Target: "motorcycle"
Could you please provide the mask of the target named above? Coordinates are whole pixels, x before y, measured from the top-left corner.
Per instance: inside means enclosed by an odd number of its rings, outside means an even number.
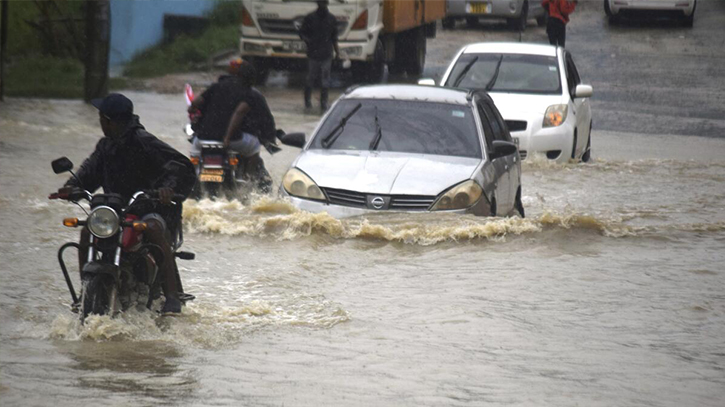
[[[126,204],[120,195],[99,193],[94,195],[85,190],[75,188],[67,193],[52,193],[48,199],[63,199],[74,203],[83,209],[88,215],[87,219],[65,218],[62,223],[68,227],[87,226],[90,233],[87,262],[83,266],[81,272],[81,294],[78,298],[63,258],[64,251],[70,248],[81,249],[80,243],[70,242],[62,245],[58,252],[58,260],[73,301],[72,310],[78,313],[82,322],[90,315],[112,315],[138,305],[151,309],[153,301],[161,297],[164,276],[159,273],[159,264],[165,260],[161,248],[147,242],[143,233],[148,224],[130,212],[133,207],[159,200],[154,192],[138,191]],[[172,251],[175,257],[185,260],[194,260],[195,254],[178,250],[184,242],[181,225],[172,229]],[[51,162],[55,174],[69,172],[75,177],[72,171],[73,165],[69,159],[63,157]],[[183,303],[195,299],[193,295],[184,293],[177,268],[176,275],[180,299]],[[180,215],[183,196],[174,195],[173,202]],[[79,204],[82,199],[90,203],[90,214]]]
[[[213,198],[224,194],[231,199],[242,193],[248,193],[255,189],[263,193],[272,193],[272,179],[260,156],[257,166],[253,170],[255,176],[251,176],[245,172],[245,165],[244,158],[237,152],[224,147],[223,142],[208,140],[198,140],[202,152],[198,155],[191,155],[190,159],[196,170],[197,182],[192,193],[191,197],[198,200],[205,195]],[[303,148],[306,141],[304,133],[293,133],[287,134],[283,131],[278,129],[275,136],[283,144],[299,148]],[[184,126],[184,131],[190,143],[195,143],[195,126],[201,118],[201,112],[196,111],[189,114],[189,123]],[[194,99],[192,87],[187,83],[185,90],[185,98],[188,107]],[[273,144],[269,144],[264,146],[271,155],[281,151],[279,147]]]

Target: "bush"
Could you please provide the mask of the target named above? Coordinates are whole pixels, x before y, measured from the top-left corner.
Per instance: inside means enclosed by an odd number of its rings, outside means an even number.
[[[8,96],[29,97],[74,98],[83,98],[84,67],[81,62],[72,58],[58,58],[37,56],[35,57],[15,58],[7,67],[5,92]]]

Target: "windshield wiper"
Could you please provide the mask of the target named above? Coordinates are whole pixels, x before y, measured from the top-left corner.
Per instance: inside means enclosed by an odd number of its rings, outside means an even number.
[[[373,151],[377,149],[378,145],[381,140],[382,136],[382,129],[379,123],[379,120],[377,112],[378,110],[377,106],[375,106],[375,136],[373,140],[371,141],[369,149]]]
[[[457,87],[460,83],[464,77],[467,72],[468,72],[478,59],[480,57],[476,56],[468,63],[458,75],[454,81],[453,86],[453,87]]]
[[[494,73],[491,79],[487,84],[485,89],[487,90],[485,91],[490,91],[493,87],[497,79],[502,61],[503,59],[503,53],[500,57],[498,62]]]
[[[336,127],[331,130],[329,134],[324,137],[321,142],[321,146],[326,149],[330,148],[331,146],[342,133],[347,122],[361,107],[363,103],[358,103],[347,115],[342,118]]]

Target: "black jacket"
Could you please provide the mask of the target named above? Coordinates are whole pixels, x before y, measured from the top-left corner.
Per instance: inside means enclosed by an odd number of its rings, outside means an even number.
[[[338,31],[336,18],[327,9],[323,12],[316,10],[305,17],[299,32],[300,37],[306,42],[308,58],[318,61],[323,61],[332,58],[334,49],[333,44],[338,41]]]
[[[122,137],[116,141],[106,136],[99,140],[94,151],[83,163],[77,173],[80,182],[72,177],[66,182],[66,186],[78,187],[93,192],[101,186],[105,193],[118,193],[127,202],[135,192],[142,190],[153,190],[162,187],[170,187],[178,194],[188,197],[196,181],[196,174],[193,166],[187,157],[146,131],[144,127],[139,123],[138,116],[134,116]],[[182,165],[171,171],[164,167],[169,161],[175,161]]]
[[[276,126],[274,118],[264,97],[259,91],[252,87],[247,86],[238,78],[231,76],[223,76],[202,94],[202,99],[204,103],[200,108],[202,115],[200,120],[195,129],[200,139],[209,140],[223,141],[230,121],[237,107],[241,102],[245,102],[250,106],[250,110],[244,118],[239,133],[232,135],[232,140],[237,140],[241,138],[243,133],[248,133],[257,137],[262,141],[274,142]]]

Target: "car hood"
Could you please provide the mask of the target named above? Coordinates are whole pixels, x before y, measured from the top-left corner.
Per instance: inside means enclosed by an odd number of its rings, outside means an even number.
[[[497,93],[491,92],[489,94],[502,116],[506,120],[524,120],[532,116],[543,116],[549,106],[557,104],[566,103],[566,99],[561,95],[537,95],[527,94]]]
[[[307,174],[321,187],[356,191],[365,193],[399,195],[422,195],[435,196],[451,186],[471,178],[482,159],[473,158],[399,153],[362,151],[349,152],[341,151],[307,150],[298,157],[295,166]]]

